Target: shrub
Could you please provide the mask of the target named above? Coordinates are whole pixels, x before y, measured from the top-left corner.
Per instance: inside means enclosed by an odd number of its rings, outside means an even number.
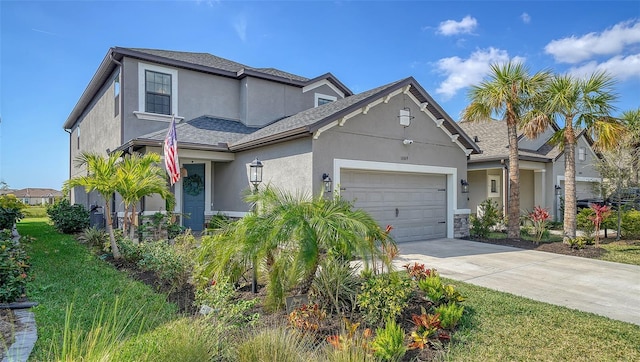
[[[24,296],[25,287],[30,278],[30,270],[29,259],[21,244],[14,243],[10,238],[10,233],[6,231],[1,233],[0,238],[0,303],[10,303]]]
[[[403,274],[395,272],[375,276],[366,280],[361,287],[361,292],[357,297],[357,302],[363,318],[369,325],[378,326],[382,324],[387,318],[394,320],[406,307],[412,292],[411,281]]]
[[[591,220],[595,214],[594,210],[590,208],[583,208],[578,213],[576,217],[576,222],[577,228],[585,233],[588,238],[592,238],[595,232],[595,227],[593,221]]]
[[[416,349],[423,349],[428,346],[429,340],[437,335],[438,330],[441,326],[439,315],[426,314],[424,310],[423,310],[421,315],[412,314],[412,321],[415,326],[415,330],[411,334],[412,342],[410,343],[409,348]]]
[[[120,252],[123,259],[130,262],[134,263],[138,263],[142,259],[142,255],[144,244],[135,244],[131,239],[125,238],[118,238],[116,241]],[[102,243],[109,245],[109,241],[106,240]]]
[[[22,211],[26,206],[12,194],[7,195],[0,195],[0,230],[7,229],[12,229],[15,223],[24,217]]]
[[[142,269],[152,271],[163,281],[168,283],[174,286],[178,286],[186,283],[192,269],[192,264],[191,260],[188,256],[178,252],[165,241],[155,241],[151,242],[140,243],[140,248],[141,258],[138,262],[138,266]]]
[[[90,216],[89,212],[83,205],[77,204],[71,205],[68,200],[64,199],[54,204],[47,209],[47,212],[56,229],[61,232],[67,234],[78,232],[88,227],[90,223]]]
[[[172,240],[183,232],[186,229],[177,223],[171,221],[171,215],[163,213],[157,212],[153,215],[144,217],[142,225],[138,229],[139,236],[141,240],[154,240],[167,239]]]
[[[462,302],[464,299],[453,285],[444,285],[438,273],[433,269],[430,276],[424,279],[418,280],[418,287],[426,294],[427,298],[437,306],[452,302]]]
[[[424,264],[418,264],[417,261],[414,265],[406,264],[404,266],[412,280],[421,280],[431,276],[433,274],[438,272],[434,269],[427,269]]]
[[[259,299],[247,300],[236,300],[235,295],[235,290],[232,284],[224,280],[219,281],[211,281],[209,285],[205,288],[197,289],[195,295],[195,304],[201,306],[201,311],[207,315],[207,318],[217,324],[224,334],[228,332],[241,327],[253,325],[260,316],[256,313],[248,313],[257,303]]]
[[[288,325],[303,333],[314,332],[318,330],[326,318],[326,312],[316,304],[310,305],[304,304],[291,312],[288,317]]]
[[[634,210],[630,210],[625,212],[622,216],[621,225],[621,229],[623,234],[625,238],[632,238],[636,239],[640,238],[640,211]]]
[[[471,234],[480,238],[487,238],[491,229],[499,223],[501,219],[501,214],[497,202],[490,199],[487,199],[479,205],[480,209],[478,215],[471,215]]]
[[[384,328],[376,330],[376,336],[372,342],[371,345],[374,351],[375,356],[376,356],[384,361],[400,361],[406,352],[406,348],[404,344],[404,330],[392,319],[388,319]]]
[[[583,237],[577,237],[573,239],[569,239],[568,242],[569,246],[573,249],[579,250],[584,248],[588,243],[588,242],[587,238]]]
[[[440,323],[442,328],[451,330],[455,328],[462,316],[464,311],[464,307],[454,302],[452,302],[447,304],[443,304],[435,308],[435,312],[440,316]]]
[[[103,247],[104,243],[108,241],[108,234],[104,230],[93,227],[83,229],[83,234],[79,237],[79,241],[93,247]]]
[[[310,292],[310,299],[319,304],[330,313],[347,313],[352,311],[356,305],[356,297],[360,286],[360,282],[354,270],[347,261],[337,260],[333,258],[328,258],[322,264],[315,278],[314,278]]]

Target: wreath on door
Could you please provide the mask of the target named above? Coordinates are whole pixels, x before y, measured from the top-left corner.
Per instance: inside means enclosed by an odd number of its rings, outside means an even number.
[[[200,194],[204,188],[204,184],[201,176],[197,174],[194,174],[189,176],[184,179],[184,185],[183,185],[185,193],[190,194],[188,195],[196,196]]]

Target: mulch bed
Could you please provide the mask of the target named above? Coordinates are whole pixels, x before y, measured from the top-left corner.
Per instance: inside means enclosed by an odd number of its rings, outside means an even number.
[[[542,242],[538,244],[531,241],[520,239],[510,239],[506,238],[502,239],[477,239],[471,238],[470,240],[498,245],[509,246],[529,250],[533,250],[553,253],[574,256],[589,258],[598,258],[607,252],[606,250],[601,248],[596,248],[595,245],[587,245],[582,249],[572,249],[569,245],[562,242]],[[603,239],[602,243],[606,243],[607,241]]]

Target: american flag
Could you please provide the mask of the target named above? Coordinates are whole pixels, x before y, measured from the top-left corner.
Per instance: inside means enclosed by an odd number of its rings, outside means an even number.
[[[180,171],[177,148],[177,140],[175,124],[175,117],[172,117],[172,120],[164,142],[164,156],[165,166],[170,178],[171,186],[180,180]]]

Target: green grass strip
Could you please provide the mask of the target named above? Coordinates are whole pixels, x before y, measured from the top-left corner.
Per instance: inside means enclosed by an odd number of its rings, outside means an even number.
[[[19,234],[32,237],[33,241],[24,243],[31,259],[35,280],[29,284],[27,292],[29,299],[40,304],[32,310],[35,314],[39,337],[32,355],[33,360],[47,360],[51,348],[61,346],[65,320],[65,311],[73,304],[72,314],[69,321],[75,330],[89,332],[96,316],[100,314],[102,309],[115,305],[117,300],[120,305],[119,309],[125,311],[137,311],[122,318],[129,318],[131,314],[136,314],[136,320],[130,322],[121,337],[127,338],[155,327],[164,322],[176,317],[176,306],[166,302],[166,296],[157,293],[149,287],[131,279],[91,253],[85,246],[79,244],[73,236],[58,233],[48,222],[46,218],[23,219],[18,225]]]

